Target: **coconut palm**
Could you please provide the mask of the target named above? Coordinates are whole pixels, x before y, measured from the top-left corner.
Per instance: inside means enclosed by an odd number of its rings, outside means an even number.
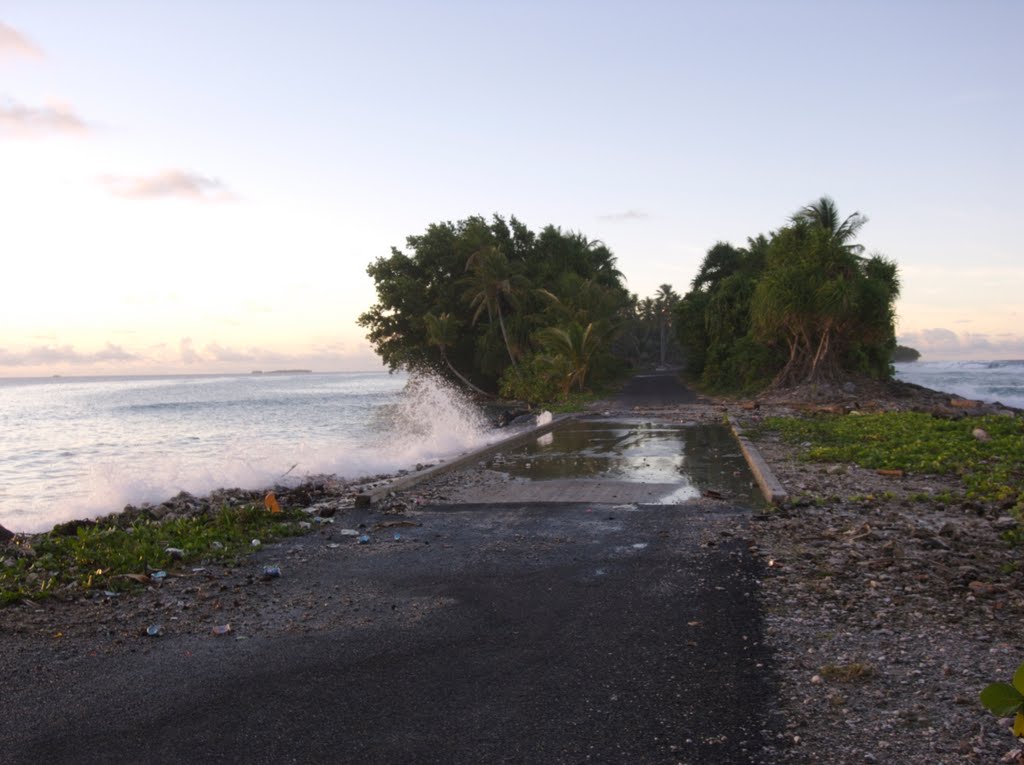
[[[792,216],[791,220],[795,223],[804,223],[817,226],[828,232],[832,244],[851,254],[860,255],[864,249],[863,245],[849,243],[864,225],[868,222],[868,218],[857,211],[841,221],[838,209],[834,200],[827,196],[823,196],[816,201],[805,206]]]
[[[479,394],[490,397],[491,395],[479,388],[457,370],[447,355],[447,349],[452,347],[456,344],[458,337],[458,321],[449,313],[445,312],[439,316],[429,313],[424,316],[424,324],[426,328],[428,345],[439,349],[442,360],[450,371],[465,385]]]
[[[525,280],[515,272],[505,255],[494,246],[488,246],[475,252],[467,259],[466,270],[470,273],[465,282],[467,287],[465,296],[474,310],[473,321],[474,325],[485,311],[489,321],[497,319],[508,356],[514,368],[516,364],[516,356],[506,327],[503,303],[514,309],[518,303],[518,294],[525,285]]]
[[[547,327],[537,333],[538,341],[547,353],[564,360],[566,372],[561,382],[563,395],[568,393],[573,387],[582,392],[587,379],[593,357],[602,347],[602,339],[593,322],[584,327],[575,321],[563,327]]]
[[[669,332],[674,307],[679,302],[680,297],[669,284],[661,284],[655,295],[655,301],[659,315],[660,323],[660,366],[666,366]]]

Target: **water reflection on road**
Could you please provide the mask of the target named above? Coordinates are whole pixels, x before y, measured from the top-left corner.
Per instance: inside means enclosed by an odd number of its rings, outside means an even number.
[[[510,450],[495,458],[490,466],[516,478],[534,481],[574,479],[579,480],[595,479],[643,483],[680,484],[680,491],[673,494],[673,501],[682,501],[708,492],[717,493],[728,499],[758,503],[762,501],[753,477],[732,433],[724,425],[675,425],[636,421],[575,420],[525,445]]]

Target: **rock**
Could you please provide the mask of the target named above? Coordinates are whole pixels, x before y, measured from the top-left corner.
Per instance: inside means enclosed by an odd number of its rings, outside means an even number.
[[[993,529],[1000,532],[1015,530],[1018,526],[1018,522],[1015,518],[1008,516],[1001,516],[993,521],[992,524]]]
[[[977,427],[972,430],[972,436],[976,439],[981,442],[987,442],[991,440],[990,436],[983,428]]]
[[[949,406],[958,409],[974,409],[982,406],[983,402],[959,398],[951,398],[948,403]]]
[[[14,533],[10,531],[1,525],[0,526],[0,543],[5,543],[9,541],[14,537]]]
[[[54,526],[51,533],[58,536],[65,536],[69,537],[77,535],[79,529],[84,528],[90,528],[96,526],[96,521],[92,520],[74,520],[59,524]]]

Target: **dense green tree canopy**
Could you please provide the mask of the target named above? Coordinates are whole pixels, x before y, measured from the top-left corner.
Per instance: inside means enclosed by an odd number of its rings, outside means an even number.
[[[868,219],[856,212],[842,220],[832,199],[825,197],[799,210],[784,227],[770,235],[749,239],[745,250],[720,242],[710,249],[688,292],[677,309],[677,333],[687,352],[691,370],[709,387],[723,389],[750,388],[771,382],[778,386],[835,379],[850,371],[883,378],[891,373],[890,360],[894,342],[894,304],[900,290],[896,264],[880,256],[862,257],[863,247],[852,241]]]
[[[489,221],[477,215],[458,222],[432,223],[423,234],[407,237],[405,251],[393,248],[389,257],[380,257],[367,267],[377,289],[377,302],[358,318],[374,348],[390,368],[434,368],[465,385],[497,392],[501,381],[505,391],[513,395],[535,390],[562,391],[581,388],[596,376],[607,375],[615,365],[612,351],[618,337],[633,319],[636,299],[627,292],[613,255],[603,243],[549,225],[536,235],[514,217],[507,220],[495,214]]]

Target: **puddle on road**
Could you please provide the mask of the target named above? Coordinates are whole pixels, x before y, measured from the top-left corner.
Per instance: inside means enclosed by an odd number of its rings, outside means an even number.
[[[717,492],[727,499],[760,503],[762,498],[737,442],[728,428],[722,425],[669,425],[638,421],[575,420],[536,440],[498,455],[489,463],[491,468],[521,479],[540,481],[560,479],[595,479],[644,483],[679,484],[681,488],[672,494],[671,501],[685,501],[707,491]]]

